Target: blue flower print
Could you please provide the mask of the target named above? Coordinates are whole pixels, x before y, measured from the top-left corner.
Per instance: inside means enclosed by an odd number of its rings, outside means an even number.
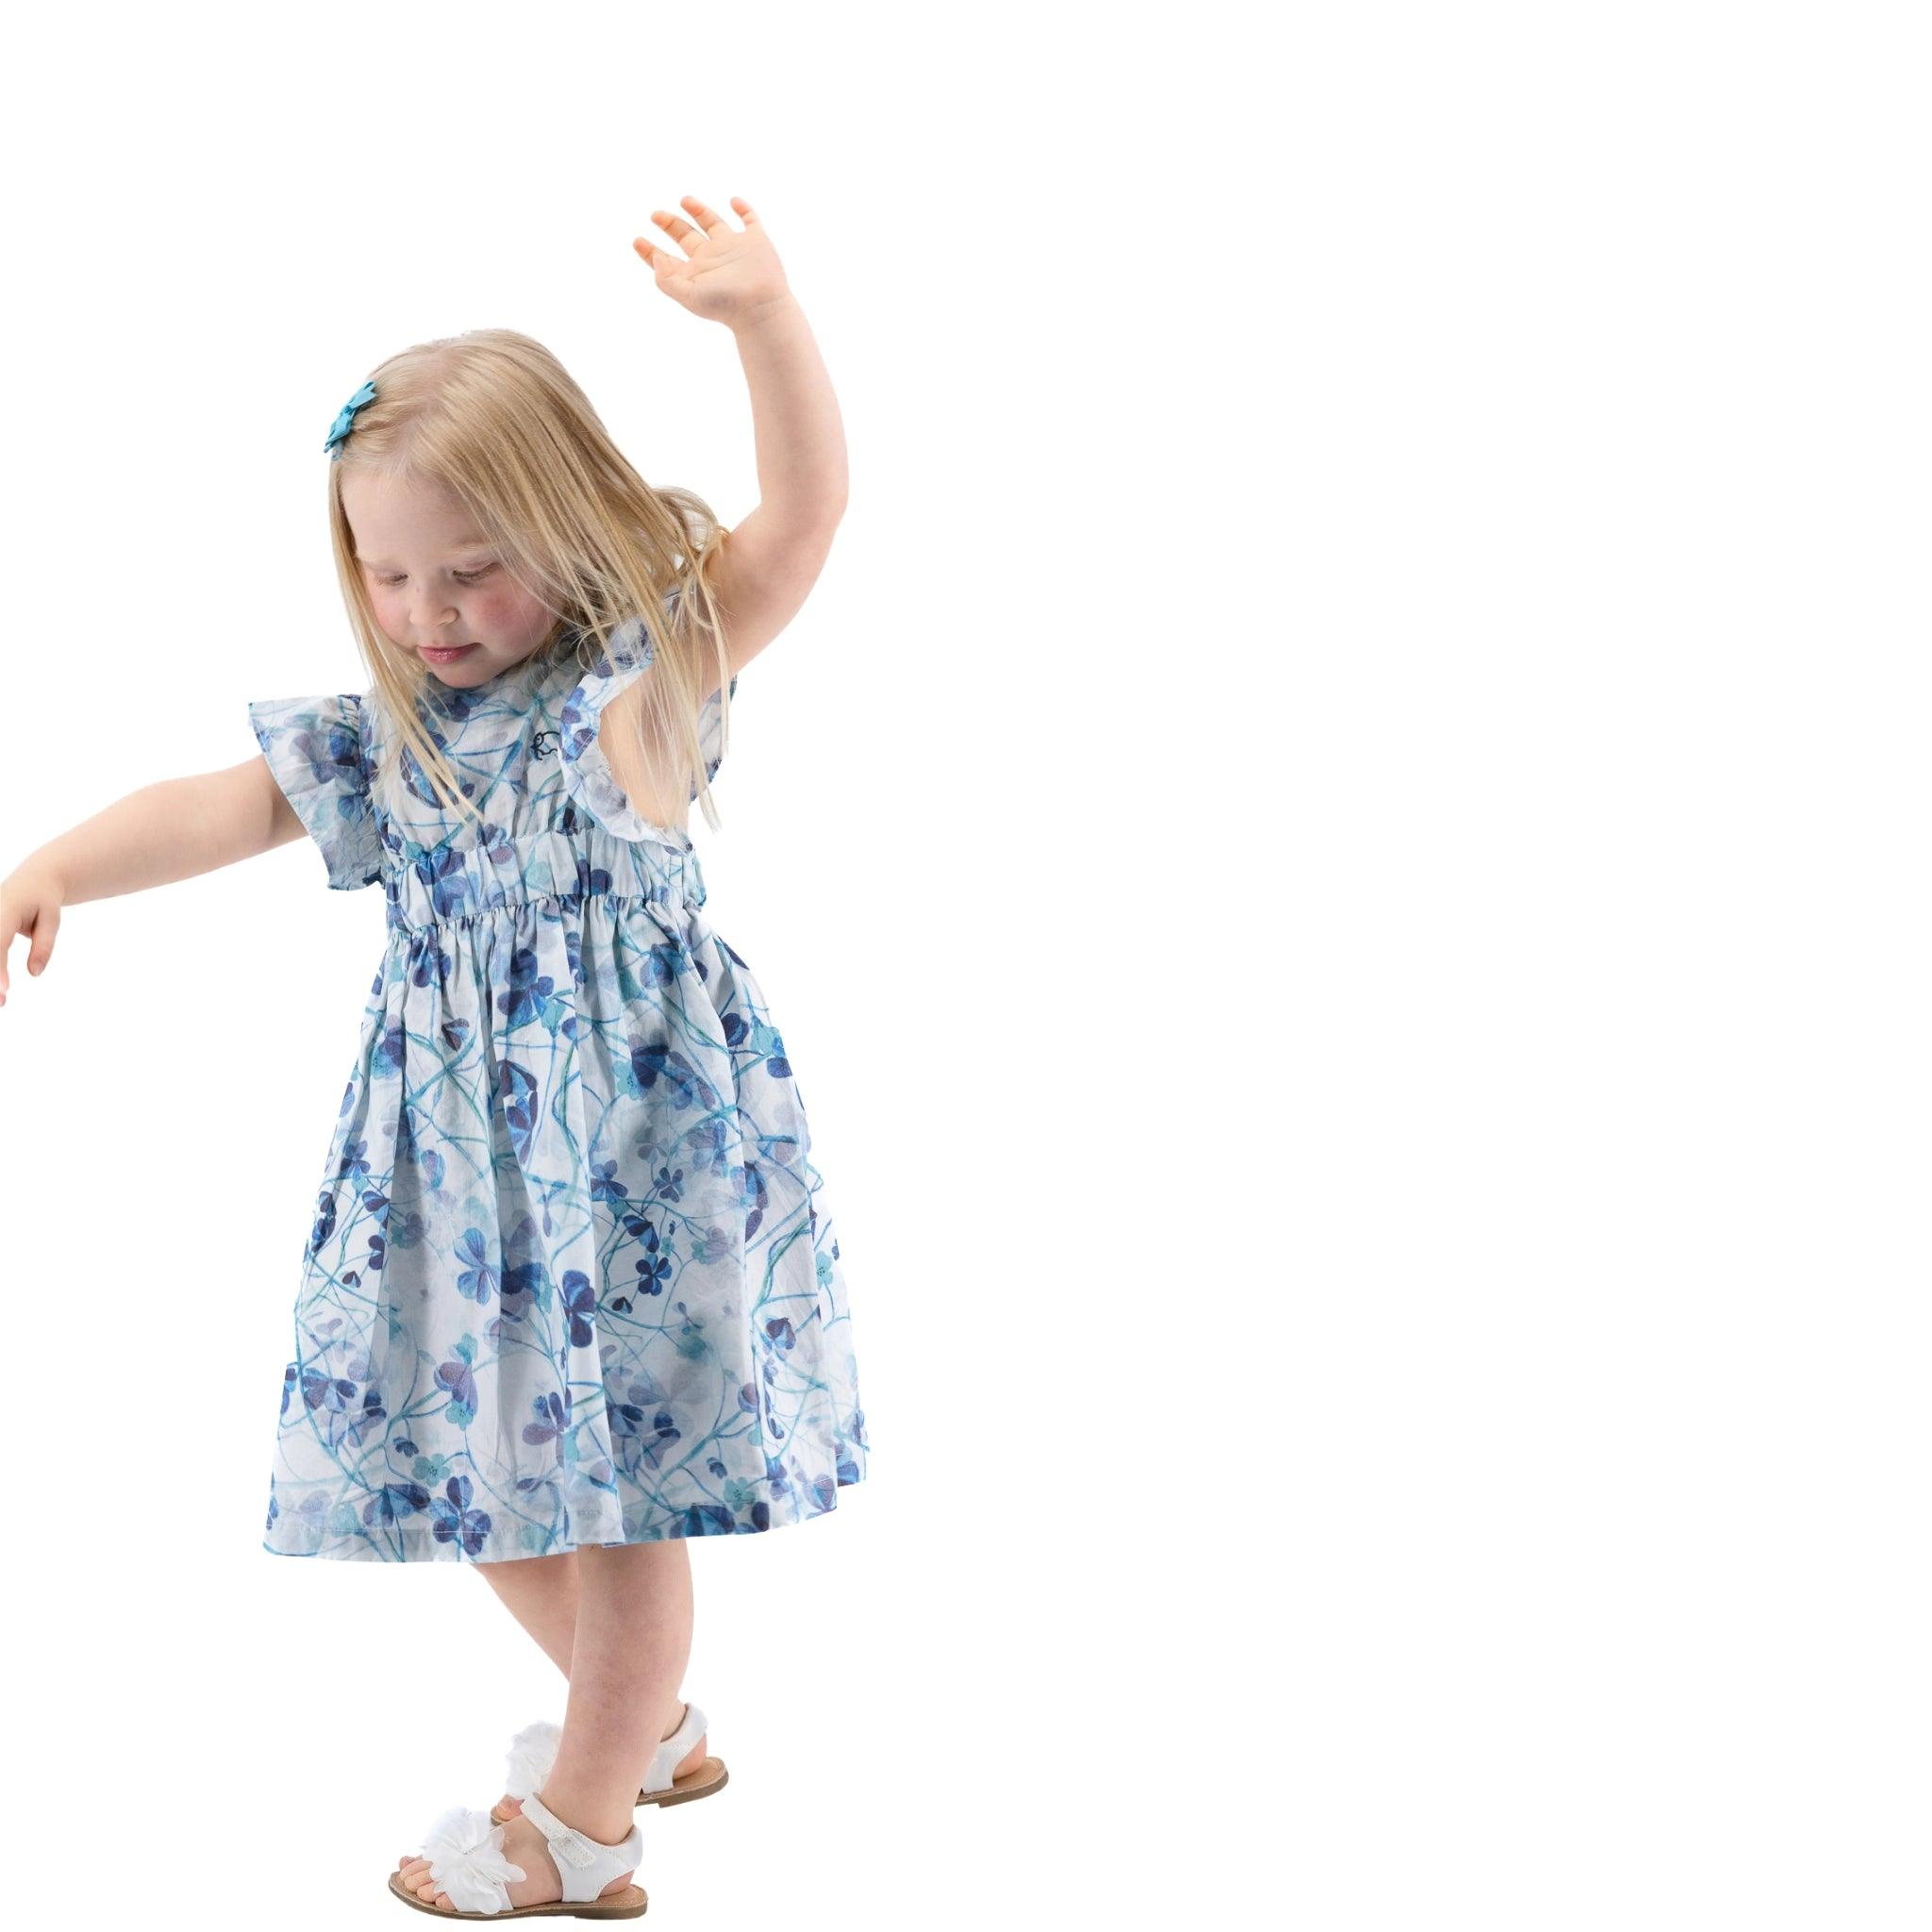
[[[429,1492],[419,1483],[386,1482],[366,1506],[363,1519],[366,1525],[373,1528],[392,1525],[410,1516],[429,1509],[431,1506]]]
[[[529,1167],[532,1143],[539,1125],[537,1083],[528,1071],[511,1061],[504,1061],[500,1069],[498,1098],[503,1119],[509,1130],[512,1143],[520,1166]]]
[[[455,1282],[458,1292],[480,1305],[488,1303],[497,1288],[497,1273],[491,1263],[489,1246],[480,1229],[473,1226],[466,1229],[457,1245],[458,1271]]]
[[[523,1436],[525,1442],[534,1445],[558,1442],[561,1460],[561,1443],[570,1427],[570,1406],[567,1394],[553,1390],[534,1400],[533,1407],[537,1420],[525,1425]]]
[[[662,1295],[671,1278],[671,1265],[669,1257],[660,1251],[656,1230],[652,1229],[646,1246],[647,1251],[635,1261],[638,1282],[638,1291],[648,1296]]]
[[[319,1197],[314,1220],[311,1228],[308,1244],[311,1252],[318,1250],[332,1237],[337,1220],[336,1195],[330,1191],[325,1191]]]
[[[434,1500],[430,1512],[435,1539],[442,1542],[459,1542],[463,1550],[473,1558],[482,1556],[491,1527],[489,1513],[471,1508],[472,1484],[468,1476],[452,1476],[446,1485],[444,1495]]]
[[[509,1030],[541,1016],[553,991],[553,982],[549,976],[540,973],[536,949],[527,947],[515,950],[510,960],[508,989],[498,996],[497,1006]]]
[[[746,1241],[750,1241],[762,1224],[768,1203],[765,1180],[761,1168],[748,1160],[741,1171],[740,1191],[744,1210],[744,1228]]]
[[[355,1394],[355,1384],[344,1378],[332,1377],[315,1368],[304,1367],[301,1371],[302,1398],[309,1411],[338,1414],[345,1412],[348,1402]]]
[[[708,1108],[717,1105],[717,1093],[681,1052],[662,1042],[639,1041],[632,1042],[630,1057],[632,1071],[640,1088],[647,1092],[661,1080],[678,1111],[700,1106]]]
[[[652,947],[646,957],[651,983],[660,988],[674,985],[683,969],[688,957],[683,947],[675,942],[666,942]]]
[[[467,1429],[475,1418],[478,1396],[477,1385],[471,1362],[474,1345],[471,1338],[466,1334],[458,1342],[454,1356],[437,1366],[435,1383],[448,1392],[450,1399],[442,1414],[458,1429]]]
[[[413,876],[427,888],[429,902],[439,917],[448,919],[475,910],[478,889],[472,870],[467,866],[464,853],[450,845],[424,854],[412,866]]]
[[[592,1319],[596,1306],[596,1293],[587,1276],[579,1271],[572,1270],[563,1276],[558,1299],[561,1309],[567,1316],[571,1346],[582,1348],[591,1346],[597,1337]]]

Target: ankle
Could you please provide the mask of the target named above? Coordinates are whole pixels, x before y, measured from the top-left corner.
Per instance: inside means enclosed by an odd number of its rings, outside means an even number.
[[[596,1842],[612,1848],[625,1843],[634,1823],[634,1806],[624,1806],[621,1800],[601,1802],[588,1796],[581,1798],[567,1789],[559,1791],[560,1802],[554,1802],[546,1789],[536,1793],[539,1802],[558,1820]],[[533,1829],[539,1829],[534,1819],[526,1818]]]

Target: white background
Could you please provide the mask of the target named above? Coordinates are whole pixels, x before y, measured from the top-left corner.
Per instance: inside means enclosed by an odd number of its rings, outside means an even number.
[[[784,1026],[840,1222],[874,1462],[829,1521],[697,1546],[693,1696],[733,1776],[720,1801],[641,1816],[651,1924],[758,1928],[1290,1923],[1298,1928],[1918,1927],[1926,1924],[1928,906],[1926,64],[1912,8],[1690,5],[1228,8],[133,8],[15,26],[8,115],[7,631],[0,866],[142,784],[249,757],[248,700],[362,685],[325,548],[324,432],[371,366],[410,341],[508,325],[557,351],[649,480],[696,488],[728,524],[757,501],[749,410],[731,339],[659,295],[629,242],[681,194],[749,197],[768,225],[835,377],[851,448],[852,508],[808,607],[741,679],[717,833],[697,825],[716,925],[753,964]],[[382,930],[378,893],[329,893],[308,841],[164,891],[70,908],[50,967],[0,1008],[6,1332],[8,1919],[50,1926],[94,1907],[296,1927],[392,1922],[384,1874],[439,1809],[494,1797],[510,1732],[561,1709],[561,1679],[457,1567],[295,1562],[258,1548],[300,1247]]]

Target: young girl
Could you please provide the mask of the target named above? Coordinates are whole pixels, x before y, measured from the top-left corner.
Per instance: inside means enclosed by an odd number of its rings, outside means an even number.
[[[692,1633],[689,1539],[766,1531],[822,1516],[864,1474],[868,1452],[837,1242],[786,1045],[746,961],[713,930],[686,818],[721,763],[739,671],[786,626],[820,572],[846,498],[843,438],[829,380],[762,225],[741,198],[741,230],[688,196],[691,217],[653,216],[686,254],[637,241],[663,292],[734,331],[752,393],[761,502],[727,533],[693,493],[644,484],[563,368],[525,336],[489,329],[405,350],[354,392],[327,435],[329,512],[340,578],[370,676],[368,691],[258,700],[248,708],[261,755],[227,771],[123,801],[34,853],[0,885],[0,1002],[11,937],[29,937],[28,971],[45,969],[63,906],[186,877],[308,834],[335,889],[383,886],[388,925],[307,1241],[270,1484],[264,1547],[292,1557],[472,1563],[569,1680],[563,1725],[530,1724],[513,1740],[509,1794],[491,1811],[447,1810],[388,1881],[406,1904],[467,1916],[641,1914],[636,1807],[713,1795],[726,1781],[699,1710],[677,1697]]]

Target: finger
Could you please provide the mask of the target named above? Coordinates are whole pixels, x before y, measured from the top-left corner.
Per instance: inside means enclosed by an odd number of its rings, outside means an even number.
[[[758,216],[749,203],[740,196],[732,196],[732,206],[747,229],[756,225],[760,225]]]
[[[689,248],[691,243],[686,237],[696,239],[698,231],[682,219],[660,210],[653,210],[653,220],[656,225],[661,226],[680,246]]]
[[[640,237],[634,246],[654,273],[657,285],[660,291],[676,296],[679,289],[688,286],[691,280],[693,272],[688,259],[661,246],[655,247]]]
[[[687,195],[681,198],[681,205],[705,230],[708,235],[721,231],[728,235],[733,232],[723,217],[695,197]]]
[[[49,908],[40,914],[34,928],[34,933],[27,958],[28,972],[38,974],[44,967],[50,956],[59,922],[58,908]]]

